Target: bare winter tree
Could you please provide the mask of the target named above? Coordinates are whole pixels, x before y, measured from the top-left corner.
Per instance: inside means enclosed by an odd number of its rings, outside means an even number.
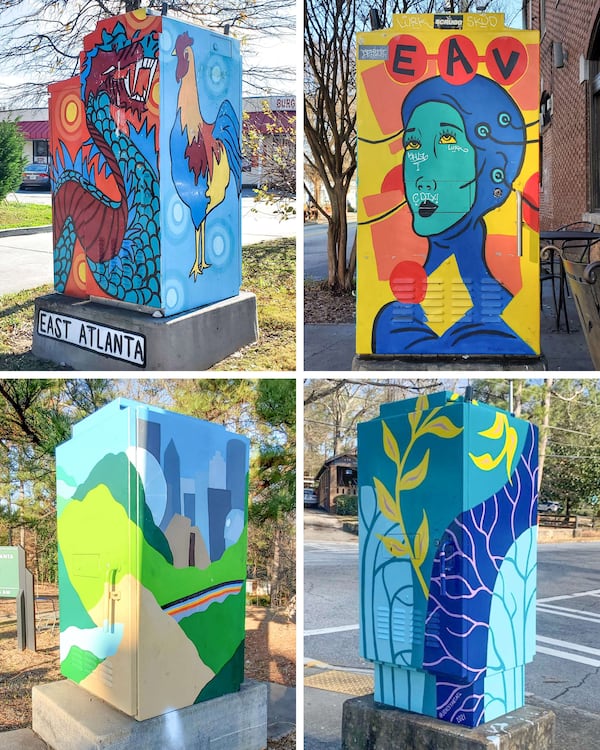
[[[48,83],[67,78],[77,73],[82,39],[101,19],[145,6],[151,11],[160,13],[163,5],[167,5],[168,15],[218,30],[229,28],[229,32],[244,42],[257,36],[279,36],[293,32],[295,25],[295,0],[232,0],[227,3],[216,3],[211,0],[179,0],[165,4],[157,0],[69,0],[39,0],[33,3],[28,0],[0,0],[0,27],[3,31],[0,40],[0,97],[13,105],[17,102],[22,106],[33,106],[45,102]],[[278,89],[283,93],[293,85],[294,71],[288,67],[261,67],[253,64],[250,55],[245,63],[247,88],[260,94],[269,93],[268,88],[276,80]]]

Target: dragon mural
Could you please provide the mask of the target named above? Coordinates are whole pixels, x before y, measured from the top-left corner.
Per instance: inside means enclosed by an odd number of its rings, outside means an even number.
[[[75,298],[102,298],[143,311],[171,316],[239,295],[241,280],[241,59],[237,40],[165,17],[149,15],[142,9],[104,20],[84,39],[79,76],[50,85],[55,290]]]
[[[157,117],[154,122],[147,106],[153,85],[157,82],[158,50],[158,34],[156,30],[141,35],[139,30],[133,32],[120,21],[111,29],[98,28],[99,41],[86,51],[79,79],[84,118],[81,127],[89,134],[73,157],[65,140],[59,139],[54,152],[53,185],[55,247],[54,260],[56,291],[69,291],[70,275],[77,249],[84,252],[87,268],[79,272],[78,280],[87,282],[88,271],[97,286],[96,293],[137,305],[156,307],[160,305],[159,275],[160,271],[160,222],[156,135]]]

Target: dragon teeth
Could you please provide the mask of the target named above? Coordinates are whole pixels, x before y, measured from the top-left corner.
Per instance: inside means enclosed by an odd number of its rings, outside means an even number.
[[[144,63],[145,63],[145,58],[142,60],[138,60],[136,63],[134,72],[133,89],[135,90],[137,83],[139,72],[142,66],[147,67]]]

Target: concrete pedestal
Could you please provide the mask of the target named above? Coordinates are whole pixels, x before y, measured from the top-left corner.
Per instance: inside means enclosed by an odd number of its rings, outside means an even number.
[[[547,362],[543,354],[539,357],[481,356],[459,356],[453,357],[417,356],[371,356],[355,355],[352,364],[352,371],[372,371],[376,370],[387,371],[447,370],[449,371],[468,370],[494,371],[498,370],[539,371],[548,369]]]
[[[140,722],[126,715],[69,681],[60,681],[33,687],[32,694],[33,731],[54,750],[130,750],[136,748],[147,750],[181,750],[186,747],[198,750],[263,750],[267,744],[267,683],[244,682],[239,692],[217,698]]]
[[[475,728],[463,727],[429,717],[393,708],[388,708],[375,705],[372,694],[348,700],[344,703],[342,723],[342,750],[443,750],[553,750],[555,716],[551,711],[527,705],[495,720]]]
[[[80,370],[123,370],[142,371],[165,370],[204,370],[214,365],[244,346],[254,342],[258,339],[256,295],[242,291],[238,296],[184,314],[163,318],[120,307],[54,294],[36,299],[32,350],[35,356]]]

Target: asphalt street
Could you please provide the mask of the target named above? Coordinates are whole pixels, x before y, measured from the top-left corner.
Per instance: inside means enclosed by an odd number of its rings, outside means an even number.
[[[574,543],[539,545],[538,550],[537,652],[533,663],[526,666],[526,690],[529,702],[551,708],[557,715],[557,750],[588,750],[600,744],[587,744],[579,735],[583,713],[580,717],[573,710],[586,712],[585,717],[590,732],[600,730],[600,650],[598,642],[598,629],[600,625],[600,542]],[[323,528],[314,529],[312,519],[305,525],[304,576],[305,600],[305,676],[340,669],[362,677],[372,671],[370,665],[358,655],[358,627],[357,594],[358,547],[356,538],[339,531],[330,539]],[[305,750],[340,750],[341,707],[348,696],[336,691],[305,687]]]
[[[52,233],[48,229],[28,234],[20,234],[16,235],[0,233],[0,295],[33,288],[53,281]],[[295,219],[282,220],[275,212],[274,207],[263,202],[255,202],[252,191],[244,190],[242,194],[242,242],[244,246],[275,238],[295,236],[297,228]],[[50,204],[51,196],[49,192],[20,191],[9,196],[9,200],[16,200],[27,203]]]
[[[328,275],[327,248],[327,223],[314,224],[305,224],[304,229],[304,278],[311,278],[317,280],[326,279]],[[347,259],[349,258],[356,231],[356,221],[351,221],[348,225],[347,254]]]

